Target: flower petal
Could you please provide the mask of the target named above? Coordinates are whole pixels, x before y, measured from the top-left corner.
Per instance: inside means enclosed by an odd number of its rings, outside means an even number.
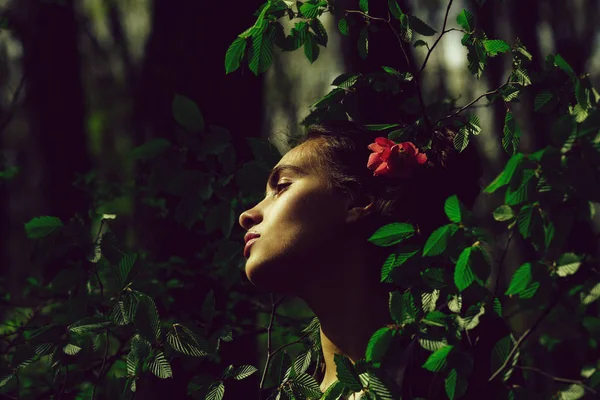
[[[426,154],[422,153],[420,153],[416,155],[416,162],[417,160],[418,164],[422,164],[426,162],[427,160],[427,158]]]
[[[389,139],[384,137],[378,137],[375,139],[375,143],[385,148],[390,148],[396,144],[396,143]]]
[[[379,153],[371,153],[367,164],[367,168],[372,169],[376,169],[382,161]]]
[[[386,162],[382,162],[376,170],[375,169],[374,176],[380,175],[383,176],[387,175],[392,171],[388,168],[388,164]]]
[[[377,153],[379,153],[383,152],[384,149],[385,148],[376,143],[372,143],[368,145],[368,149]]]
[[[403,148],[404,152],[411,156],[417,155],[418,151],[415,145],[411,142],[405,142],[401,143],[401,145]]]

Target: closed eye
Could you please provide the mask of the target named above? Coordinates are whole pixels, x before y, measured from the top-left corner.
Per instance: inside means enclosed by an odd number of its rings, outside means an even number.
[[[278,194],[285,190],[290,184],[291,186],[291,182],[285,182],[283,183],[277,184],[275,187],[275,193]]]

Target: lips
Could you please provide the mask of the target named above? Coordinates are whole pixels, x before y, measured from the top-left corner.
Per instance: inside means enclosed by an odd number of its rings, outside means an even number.
[[[246,243],[245,247],[244,248],[244,257],[247,258],[249,257],[250,253],[250,248],[254,242],[256,242],[258,239],[258,235],[253,238],[249,239]]]

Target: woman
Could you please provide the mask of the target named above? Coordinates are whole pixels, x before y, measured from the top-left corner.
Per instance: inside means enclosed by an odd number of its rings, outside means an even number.
[[[390,222],[401,221],[415,223],[425,236],[445,222],[442,202],[455,192],[470,208],[479,192],[479,163],[472,149],[458,157],[452,145],[453,134],[437,132],[432,139],[430,150],[423,152],[412,145],[396,146],[388,163],[383,162],[390,150],[380,133],[370,131],[353,122],[337,121],[310,127],[299,144],[284,155],[274,168],[268,181],[264,200],[240,215],[239,223],[247,231],[245,253],[247,260],[245,269],[248,279],[255,285],[266,290],[301,297],[318,317],[321,325],[321,338],[325,368],[320,390],[324,391],[337,379],[334,354],[342,354],[354,361],[364,357],[367,344],[372,334],[384,325],[393,323],[388,310],[389,286],[380,282],[381,266],[390,252],[389,248],[377,247],[366,240],[376,229]],[[403,366],[399,364],[395,376],[398,384],[401,380]]]

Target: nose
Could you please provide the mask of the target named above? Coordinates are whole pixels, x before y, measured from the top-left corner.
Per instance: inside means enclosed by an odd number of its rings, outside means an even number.
[[[254,206],[254,208],[247,210],[240,214],[238,221],[241,227],[247,231],[255,225],[259,224],[262,220],[262,217],[258,210]]]

